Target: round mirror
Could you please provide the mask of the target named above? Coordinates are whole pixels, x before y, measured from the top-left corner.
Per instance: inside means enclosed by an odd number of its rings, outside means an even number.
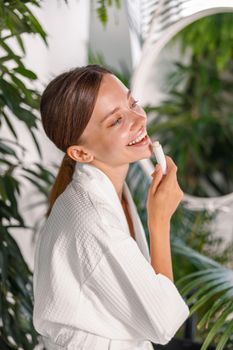
[[[168,16],[166,20],[165,11],[160,8],[160,13],[156,12],[157,19],[153,19],[150,31],[144,46],[140,64],[136,70],[133,79],[133,93],[147,110],[148,116],[148,129],[151,137],[160,141],[164,148],[165,153],[171,155],[175,160],[179,170],[179,182],[185,193],[184,202],[191,208],[199,208],[229,210],[228,204],[233,202],[233,127],[231,94],[233,90],[233,67],[231,59],[233,52],[232,43],[233,21],[233,13],[220,13],[227,10],[229,12],[233,10],[233,1],[228,1],[225,7],[221,0],[221,7],[216,7],[216,0],[214,8],[208,8],[186,7],[186,11],[180,11],[177,21]],[[150,174],[153,167],[149,160],[142,160],[141,164]],[[153,28],[158,30],[154,33]]]

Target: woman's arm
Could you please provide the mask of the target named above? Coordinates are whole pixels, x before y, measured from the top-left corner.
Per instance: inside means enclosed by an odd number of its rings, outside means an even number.
[[[153,173],[151,174],[153,178],[149,187],[147,201],[146,205],[147,209],[147,220],[150,238],[150,244],[151,264],[155,272],[163,274],[173,282],[172,260],[171,256],[170,239],[170,220],[182,199],[184,194],[179,185],[177,179],[177,167],[170,156],[165,156],[167,167],[167,174],[163,176],[161,165],[157,164]]]
[[[148,226],[150,237],[150,246],[151,264],[156,273],[160,273],[164,275],[169,278],[173,283],[174,279],[173,277],[172,262],[170,242],[170,221],[165,221],[165,222],[157,220],[152,224],[148,224]]]

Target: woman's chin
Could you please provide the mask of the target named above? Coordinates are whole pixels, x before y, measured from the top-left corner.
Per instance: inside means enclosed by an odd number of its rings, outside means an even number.
[[[149,147],[148,148],[143,151],[145,152],[139,152],[141,153],[140,155],[138,151],[137,153],[135,152],[132,162],[134,162],[144,159],[150,159],[153,155],[153,153]]]

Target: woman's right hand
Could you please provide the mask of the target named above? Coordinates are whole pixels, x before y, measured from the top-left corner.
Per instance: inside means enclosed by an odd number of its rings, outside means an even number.
[[[167,166],[167,173],[164,177],[163,175],[161,167],[158,163],[152,175],[153,178],[148,190],[147,203],[147,221],[149,226],[156,222],[160,222],[164,223],[170,221],[172,216],[182,199],[184,194],[179,185],[177,181],[177,166],[173,161],[171,157],[165,155]]]

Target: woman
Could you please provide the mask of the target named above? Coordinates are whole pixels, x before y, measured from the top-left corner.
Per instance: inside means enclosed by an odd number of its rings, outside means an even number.
[[[171,218],[183,196],[176,177],[177,168],[171,158],[166,155],[167,167],[167,175],[163,177],[160,166],[155,170],[147,198],[147,219],[150,236],[151,253],[149,253],[144,231],[135,205],[125,180],[130,163],[152,156],[151,142],[146,133],[147,116],[132,94],[112,72],[98,65],[89,65],[74,69],[60,75],[50,82],[41,98],[41,113],[44,130],[50,139],[65,155],[51,193],[47,220],[39,235],[35,253],[34,284],[34,304],[33,321],[35,328],[41,335],[47,349],[118,350],[153,349],[151,342],[161,344],[168,343],[189,315],[188,307],[175,286],[173,280],[169,233]]]

